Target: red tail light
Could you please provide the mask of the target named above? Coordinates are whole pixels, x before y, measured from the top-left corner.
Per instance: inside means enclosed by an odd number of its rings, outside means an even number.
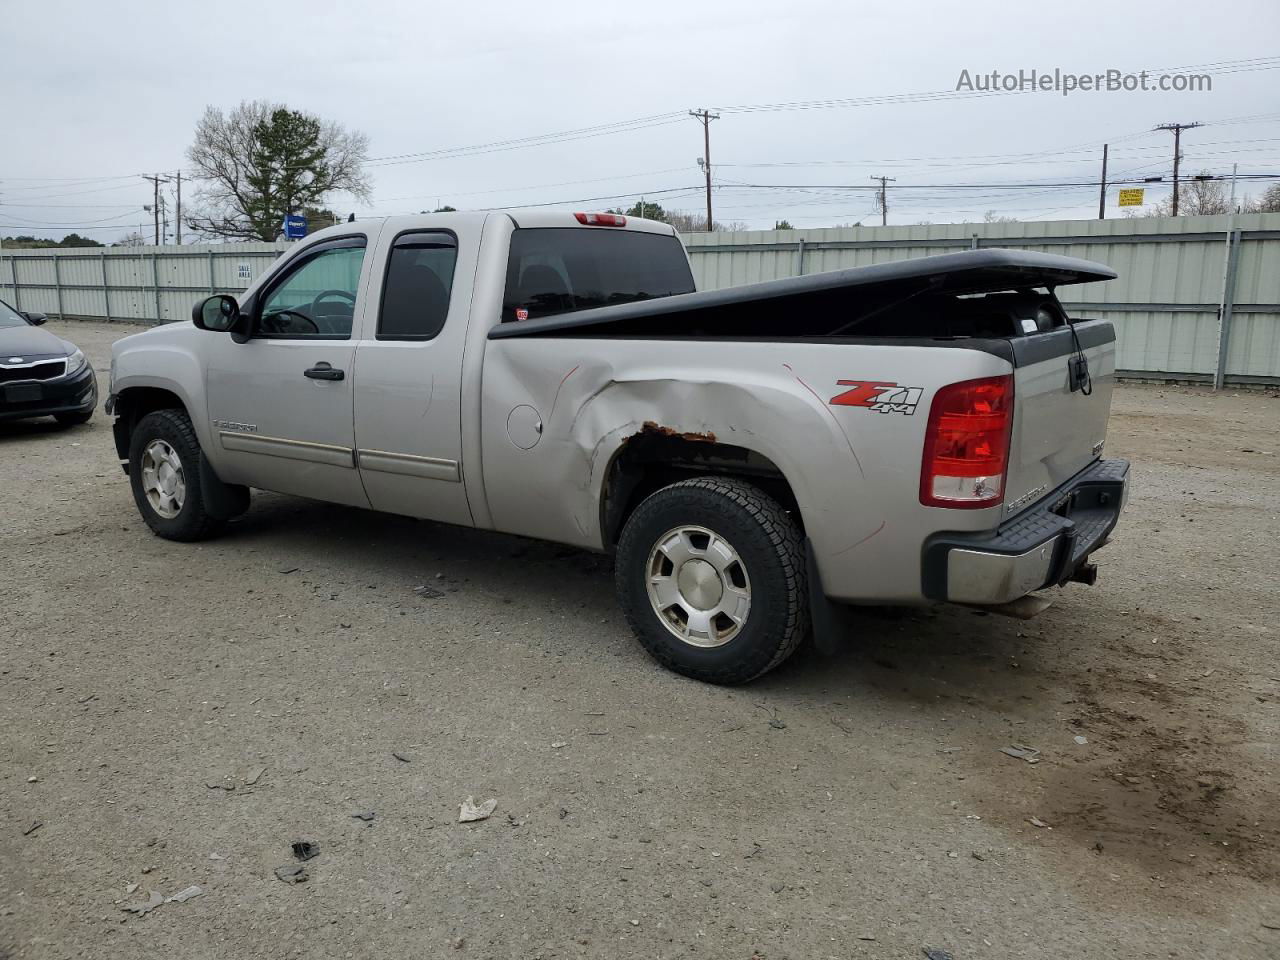
[[[982,508],[999,504],[1003,499],[1013,417],[1013,378],[1006,375],[960,382],[940,388],[933,398],[925,438],[920,494],[921,503],[930,506],[953,508]]]
[[[626,223],[626,217],[621,215],[606,213],[588,213],[580,212],[573,214],[580,224],[587,225],[596,225],[618,227],[624,227]]]

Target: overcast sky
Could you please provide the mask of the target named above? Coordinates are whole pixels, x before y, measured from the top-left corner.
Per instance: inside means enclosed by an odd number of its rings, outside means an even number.
[[[766,229],[783,217],[799,228],[880,221],[870,176],[887,175],[890,224],[980,220],[988,209],[1027,220],[1095,217],[1097,186],[1007,187],[1007,183],[1097,183],[1102,142],[1111,142],[1111,178],[1170,175],[1172,136],[1150,130],[1156,123],[1202,121],[1207,126],[1184,134],[1184,171],[1280,173],[1280,5],[1273,0],[1011,3],[690,2],[364,2],[67,3],[0,0],[3,127],[0,155],[0,233],[59,237],[73,230],[110,243],[140,226],[150,236],[150,187],[137,174],[182,168],[195,124],[207,104],[230,109],[242,99],[266,98],[367,133],[371,158],[401,157],[651,117],[659,119],[618,132],[450,156],[371,162],[373,205],[335,196],[334,208],[361,216],[413,212],[445,203],[464,209],[562,201],[570,208],[600,209],[646,197],[678,210],[701,211],[701,125],[681,112],[706,105],[723,115],[711,125],[716,218]],[[828,105],[813,102],[954,91],[962,71],[1131,72],[1195,66],[1213,77],[1209,92],[1038,92]],[[740,184],[815,185],[815,190],[746,188]],[[802,102],[809,107],[744,111],[741,107]],[[960,191],[937,185],[984,184]],[[1168,188],[1148,190],[1149,203]]]

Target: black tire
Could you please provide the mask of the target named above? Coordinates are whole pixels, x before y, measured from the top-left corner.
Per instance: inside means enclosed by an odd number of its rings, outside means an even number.
[[[130,482],[136,505],[144,520],[154,533],[167,539],[188,542],[206,539],[222,531],[227,523],[210,515],[202,492],[200,468],[203,454],[190,419],[183,410],[165,409],[146,414],[138,423],[131,434],[129,456]],[[143,456],[148,446],[157,440],[166,442],[180,460],[185,487],[185,495],[180,508],[173,517],[163,516],[149,500],[143,486]]]
[[[80,412],[58,413],[53,415],[58,424],[67,427],[86,424],[94,414],[94,409],[92,408],[86,411]]]
[[[644,648],[659,662],[678,673],[702,681],[719,684],[739,684],[755,679],[782,663],[800,644],[809,630],[806,567],[802,535],[796,523],[778,503],[753,485],[733,478],[701,477],[667,486],[645,499],[628,518],[618,542],[614,583],[622,610]],[[666,534],[683,525],[702,527],[727,541],[740,559],[750,590],[750,608],[737,633],[719,646],[696,646],[676,636],[650,602],[648,586],[650,554]]]

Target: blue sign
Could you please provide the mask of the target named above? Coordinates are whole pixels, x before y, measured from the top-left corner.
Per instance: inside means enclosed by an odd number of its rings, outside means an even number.
[[[299,239],[306,236],[308,226],[308,222],[305,217],[296,215],[289,215],[285,217],[284,226],[285,237],[288,239]]]

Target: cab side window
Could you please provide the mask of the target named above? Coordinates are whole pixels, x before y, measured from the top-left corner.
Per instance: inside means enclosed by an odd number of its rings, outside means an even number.
[[[457,251],[456,241],[451,234],[436,232],[420,232],[401,235],[394,243],[389,259],[384,283],[376,338],[380,340],[430,340],[439,334],[447,318]]]
[[[267,290],[255,329],[256,337],[276,338],[350,339],[359,280],[365,252],[364,238],[348,238],[324,245],[308,255]]]

